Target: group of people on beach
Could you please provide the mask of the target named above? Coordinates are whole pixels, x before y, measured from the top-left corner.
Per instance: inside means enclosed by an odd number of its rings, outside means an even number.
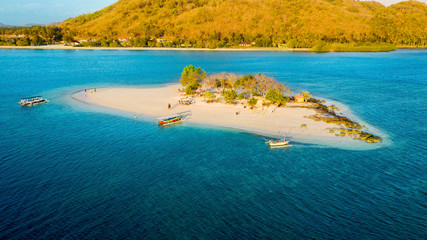
[[[94,93],[95,92],[96,94],[96,88],[92,89],[89,90],[90,93]],[[84,89],[85,94],[87,94],[87,89]]]
[[[190,105],[195,103],[194,100],[190,99],[181,99],[178,101],[179,105]]]
[[[179,99],[178,102],[179,105],[190,105],[195,103],[196,102],[192,99]],[[168,104],[168,110],[171,110],[172,108],[172,106],[169,102]]]

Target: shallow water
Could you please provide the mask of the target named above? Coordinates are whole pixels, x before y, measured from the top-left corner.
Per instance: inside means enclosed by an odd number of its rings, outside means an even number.
[[[0,130],[0,238],[11,239],[183,238],[228,239],[266,238],[403,239],[423,239],[427,227],[426,186],[426,109],[425,98],[427,91],[427,51],[401,50],[389,53],[341,53],[243,52],[121,51],[57,50],[0,50]],[[263,73],[276,78],[296,91],[307,89],[314,95],[342,103],[356,116],[388,136],[390,143],[376,149],[361,151],[340,149],[297,141],[292,149],[268,149],[261,136],[228,129],[184,124],[174,127],[160,128],[150,119],[139,116],[137,121],[127,114],[96,108],[70,99],[72,93],[83,88],[118,86],[151,86],[177,82],[183,68],[189,64],[201,66],[209,73],[228,71],[239,73]],[[23,109],[17,103],[20,97],[43,95],[52,102]]]

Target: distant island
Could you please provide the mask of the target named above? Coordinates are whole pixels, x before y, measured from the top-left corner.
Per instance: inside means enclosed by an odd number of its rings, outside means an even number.
[[[193,123],[213,125],[238,129],[269,135],[282,136],[290,134],[296,134],[310,137],[333,138],[335,142],[340,142],[344,139],[351,139],[363,141],[369,143],[376,143],[381,142],[382,138],[366,131],[366,127],[342,115],[335,105],[327,106],[324,101],[312,98],[308,91],[294,94],[283,84],[272,78],[262,74],[252,75],[240,75],[226,72],[208,75],[203,69],[190,65],[184,68],[180,80],[181,84],[175,84],[163,87],[153,88],[104,88],[86,91],[83,100],[107,107],[126,111],[132,114],[141,114],[156,117],[162,117],[174,114],[186,114],[190,117],[186,121]]]
[[[265,48],[307,49],[315,52],[342,51],[372,52],[379,51],[392,51],[398,48],[427,48],[427,4],[415,1],[405,1],[386,7],[379,3],[372,1],[338,0],[271,0],[267,1],[249,0],[244,1],[218,0],[203,0],[187,1],[165,0],[127,1],[121,0],[95,13],[82,15],[51,26],[13,27],[0,26],[0,46],[35,46],[57,44],[76,47],[102,47],[125,48],[143,47],[201,49],[236,48],[240,49]]]

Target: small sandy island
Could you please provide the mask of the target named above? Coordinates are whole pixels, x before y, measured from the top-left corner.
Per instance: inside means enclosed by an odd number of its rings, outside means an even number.
[[[344,138],[331,132],[331,124],[323,121],[316,121],[309,117],[317,114],[316,109],[307,107],[302,105],[307,103],[287,103],[285,107],[279,107],[272,105],[263,108],[259,107],[252,110],[249,108],[244,100],[236,101],[235,104],[217,103],[206,103],[203,97],[191,97],[194,104],[188,105],[184,105],[178,104],[179,100],[188,96],[178,90],[182,85],[176,84],[154,88],[101,88],[87,91],[87,97],[82,98],[90,103],[122,111],[129,112],[130,118],[140,114],[157,118],[179,113],[190,113],[184,122],[199,124],[218,126],[242,130],[270,136],[298,136],[299,139],[311,140],[315,143],[320,140],[335,143],[347,143],[367,144],[348,138]],[[75,94],[84,95],[83,91]],[[167,108],[170,103],[171,109]]]

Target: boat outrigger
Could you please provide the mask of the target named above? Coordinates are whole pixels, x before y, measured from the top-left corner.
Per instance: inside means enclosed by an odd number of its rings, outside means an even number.
[[[41,96],[33,96],[35,97],[22,98],[20,102],[18,103],[22,106],[31,106],[35,104],[43,103],[47,103],[49,101]]]
[[[286,141],[284,136],[284,138],[283,139],[277,140],[269,140],[264,143],[268,144],[271,148],[284,148],[291,147],[293,146],[289,144],[289,141]]]
[[[158,118],[159,120],[158,122],[159,126],[165,126],[182,122],[183,118],[183,115],[182,115],[174,114],[176,115],[165,116],[167,117]]]

